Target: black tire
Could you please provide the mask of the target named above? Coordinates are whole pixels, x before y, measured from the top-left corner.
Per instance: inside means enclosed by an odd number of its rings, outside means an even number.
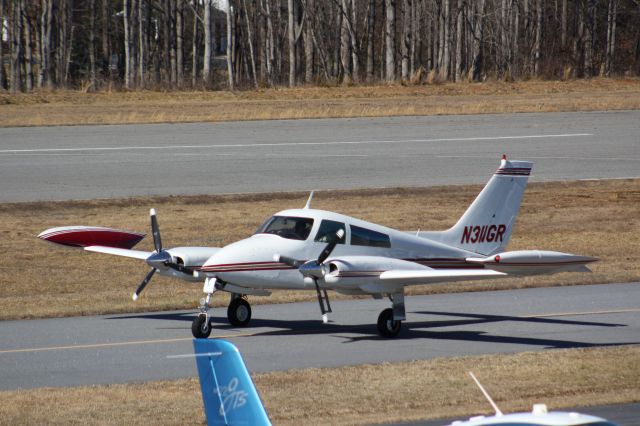
[[[212,329],[210,321],[206,320],[209,318],[205,315],[198,315],[192,323],[192,335],[196,338],[207,338],[210,336]]]
[[[397,336],[400,331],[402,321],[393,319],[393,308],[387,308],[381,312],[378,318],[377,326],[379,334],[383,337],[391,338]]]
[[[244,327],[248,325],[250,321],[251,317],[251,308],[249,302],[242,298],[238,297],[239,298],[232,299],[228,307],[227,313],[227,317],[230,324],[237,327]]]

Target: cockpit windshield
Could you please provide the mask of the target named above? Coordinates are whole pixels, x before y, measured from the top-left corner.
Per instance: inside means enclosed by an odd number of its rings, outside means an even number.
[[[304,240],[308,238],[314,222],[312,218],[277,216],[273,216],[266,221],[256,232],[256,234],[264,233],[269,234],[274,234],[287,239]]]

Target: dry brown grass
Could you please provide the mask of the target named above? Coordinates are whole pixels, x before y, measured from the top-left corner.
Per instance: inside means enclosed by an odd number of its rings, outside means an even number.
[[[79,91],[38,92],[15,95],[0,92],[0,126],[19,126],[142,123],[279,119],[421,115],[605,110],[640,109],[640,79],[600,79],[560,81],[493,82],[479,83],[436,84],[437,78],[429,78],[434,84],[405,86],[391,85],[345,87],[314,87],[290,89],[269,89],[241,92],[216,91],[212,92],[104,92],[86,93]]]
[[[201,295],[201,285],[156,276],[138,302],[131,301],[130,295],[147,271],[147,266],[139,261],[56,247],[34,238],[38,233],[49,227],[68,225],[97,225],[149,232],[148,208],[157,208],[165,246],[193,245],[220,246],[249,235],[271,214],[282,209],[304,206],[307,193],[279,193],[279,194],[145,198],[87,201],[0,204],[0,251],[6,255],[0,271],[0,319],[28,318],[158,310],[195,308]],[[594,274],[572,274],[411,287],[410,294],[414,294],[592,283],[627,282],[640,280],[640,198],[640,180],[613,180],[607,181],[552,183],[532,183],[527,190],[509,249],[539,248],[590,255],[603,259],[593,266]],[[314,207],[332,210],[401,229],[446,229],[459,217],[480,190],[480,186],[449,186],[443,187],[363,190],[319,192],[314,199]],[[276,292],[269,298],[252,297],[252,303],[278,303],[313,299],[313,292]],[[139,249],[152,250],[149,236],[140,244]],[[227,305],[227,297],[214,297],[216,306]]]
[[[328,369],[306,369],[253,375],[272,421],[278,425],[321,424],[365,424],[451,417],[463,417],[481,413],[490,414],[492,410],[466,373],[473,370],[504,411],[530,410],[532,403],[545,402],[552,409],[600,404],[640,402],[640,347],[619,347],[612,348],[554,350],[507,355],[448,358],[392,364],[366,365]],[[182,380],[56,389],[50,388],[0,392],[0,424],[14,425],[33,424],[154,424],[171,425],[204,424],[204,419],[198,382],[195,378]]]

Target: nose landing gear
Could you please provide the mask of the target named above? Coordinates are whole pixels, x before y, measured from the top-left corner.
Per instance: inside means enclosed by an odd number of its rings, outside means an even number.
[[[203,290],[206,295],[206,298],[201,299],[200,312],[197,317],[193,320],[192,327],[192,333],[195,338],[208,338],[212,330],[212,320],[209,312],[211,299],[214,293],[219,289],[224,287],[224,283],[220,284],[215,278],[206,278]],[[227,311],[227,318],[230,324],[237,327],[244,327],[248,325],[251,319],[252,312],[251,307],[243,294],[231,293],[231,299]]]

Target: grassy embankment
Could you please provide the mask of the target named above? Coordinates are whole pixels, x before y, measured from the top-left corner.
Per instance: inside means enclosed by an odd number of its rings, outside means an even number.
[[[0,204],[0,250],[7,257],[0,270],[0,319],[30,318],[189,308],[195,308],[201,295],[201,285],[156,276],[137,303],[131,300],[130,295],[149,269],[143,262],[57,247],[34,238],[45,228],[67,225],[96,225],[149,232],[148,208],[156,207],[165,247],[185,245],[221,246],[249,235],[271,214],[282,209],[304,206],[307,193],[281,193],[279,194],[144,198],[133,199]],[[595,283],[640,281],[640,184],[640,180],[615,180],[610,181],[532,183],[527,190],[509,249],[537,248],[570,252],[598,257],[602,260],[593,265],[594,274],[571,274],[410,287],[411,294]],[[478,193],[480,185],[403,189],[381,189],[319,192],[314,199],[314,207],[333,210],[400,229],[445,229],[452,225]],[[276,292],[269,298],[251,297],[251,303],[278,303],[314,299],[313,292]],[[137,248],[152,251],[152,242],[149,235]],[[227,305],[227,297],[216,296],[215,306]]]
[[[295,370],[254,375],[254,379],[274,425],[324,424],[365,424],[476,415],[480,413],[491,414],[491,408],[466,373],[473,370],[503,411],[530,410],[533,403],[545,402],[552,409],[600,404],[640,402],[640,347],[553,350],[506,355],[449,358],[393,364],[366,365],[340,368]],[[195,425],[205,423],[197,379],[55,389],[49,388],[0,392],[0,424],[15,425],[40,424],[128,424]]]
[[[595,78],[590,80],[501,82],[442,84],[409,86],[391,85],[341,87],[310,87],[290,89],[284,88],[236,92],[221,91],[165,92],[144,91],[138,92],[109,92],[84,93],[79,91],[44,91],[14,95],[0,92],[0,127],[19,126],[185,122],[212,122],[238,120],[349,117],[532,112],[616,110],[640,108],[640,78],[604,79]]]

